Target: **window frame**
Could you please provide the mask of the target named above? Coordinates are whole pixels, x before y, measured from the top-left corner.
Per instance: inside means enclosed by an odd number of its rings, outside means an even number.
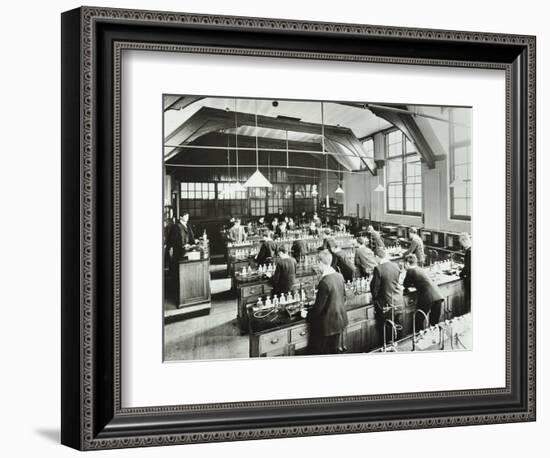
[[[423,215],[423,191],[422,187],[423,183],[422,174],[422,170],[420,170],[420,179],[421,195],[420,199],[421,207],[420,211],[411,211],[406,209],[406,201],[407,197],[406,188],[408,183],[406,170],[407,164],[407,158],[419,154],[416,150],[411,153],[407,153],[407,143],[408,139],[404,133],[398,128],[394,128],[384,132],[385,152],[385,178],[386,210],[386,214],[394,214],[419,217]],[[394,210],[390,209],[389,185],[397,182],[390,182],[388,178],[389,160],[399,158],[401,161],[401,188],[402,210]],[[401,142],[401,155],[389,156],[389,137],[393,132],[398,132],[402,135]],[[419,184],[415,182],[414,184]]]
[[[277,205],[270,205],[272,188],[265,189],[263,197],[254,197],[250,189],[241,192],[246,196],[241,199],[224,198],[219,195],[225,185],[233,182],[231,181],[179,181],[178,184],[180,212],[188,212],[194,219],[214,219],[221,213],[250,218],[272,214],[276,213],[278,208],[282,208],[286,214],[297,214],[302,211],[314,212],[317,207],[317,197],[312,197],[311,192],[315,184],[319,189],[319,184],[313,181],[305,183],[298,183],[276,182],[272,183],[274,187],[279,188],[289,187],[290,197],[277,198]],[[193,197],[184,197],[183,185],[189,190],[189,185],[193,185]],[[214,210],[212,215],[208,209],[203,210],[203,201],[211,202]],[[238,201],[242,209],[246,209],[245,213],[235,213],[233,209]],[[210,187],[214,187],[213,198],[209,195],[204,199],[202,195],[203,192],[211,192]],[[257,202],[261,202],[261,213],[254,214],[252,207],[259,208]],[[201,198],[196,198],[197,185],[200,185]],[[294,195],[298,189],[303,193],[302,197]],[[200,216],[196,214],[197,207],[201,209]],[[202,190],[205,184],[208,191]]]
[[[472,197],[471,184],[469,185],[469,191],[467,197],[465,198],[468,202],[467,204],[470,209],[470,215],[455,214],[455,205],[454,188],[449,185],[455,178],[455,149],[463,147],[468,147],[469,151],[469,161],[467,164],[470,170],[470,176],[472,173],[472,164],[473,164],[471,152],[472,145],[471,136],[471,125],[470,128],[470,138],[459,142],[455,142],[454,139],[455,134],[454,130],[453,117],[454,119],[452,109],[449,114],[449,144],[448,179],[447,185],[449,198],[449,220],[471,221]]]

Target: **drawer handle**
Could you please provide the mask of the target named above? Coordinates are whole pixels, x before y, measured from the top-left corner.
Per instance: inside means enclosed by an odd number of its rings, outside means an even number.
[[[270,344],[275,344],[279,342],[279,338],[273,338],[270,342],[272,343]]]
[[[304,330],[303,330],[298,334],[301,336],[305,336],[307,332]]]

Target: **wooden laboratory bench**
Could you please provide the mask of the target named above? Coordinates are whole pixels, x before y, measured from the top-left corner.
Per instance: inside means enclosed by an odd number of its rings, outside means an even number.
[[[227,276],[232,277],[244,267],[253,266],[255,257],[259,251],[262,241],[260,240],[253,241],[248,241],[238,245],[228,243],[226,248],[227,266]],[[280,239],[275,239],[274,242],[276,246],[284,245],[290,255],[293,243],[297,240],[304,240],[308,250],[308,254],[317,254],[319,248],[323,243],[323,238],[319,236],[305,236],[303,237]],[[341,247],[343,251],[352,250],[355,244],[355,239],[351,234],[345,233],[336,233],[331,235]],[[241,252],[241,256],[236,255]]]
[[[240,330],[243,335],[249,333],[249,319],[248,308],[256,304],[259,298],[264,298],[271,295],[273,288],[268,278],[263,275],[253,280],[242,281],[240,275],[236,275],[235,281],[237,296],[237,318]],[[316,287],[318,276],[312,269],[297,271],[296,278],[296,282],[292,291],[298,290],[301,288],[311,290]]]
[[[200,259],[192,260],[185,258],[179,261],[179,284],[178,293],[179,301],[178,308],[191,308],[205,310],[209,311],[211,305],[210,270],[210,259],[206,251]]]
[[[266,319],[255,319],[251,308],[247,308],[250,329],[249,342],[249,357],[265,357],[299,355],[307,354],[309,327],[308,323],[298,314],[292,317],[282,312],[273,315]],[[349,323],[344,332],[344,341],[346,348],[346,353],[361,353],[375,351],[381,348],[383,337],[375,316],[375,308],[370,299],[370,294],[367,293],[346,298],[346,306]],[[441,311],[440,322],[467,313],[464,298],[464,286],[462,280],[455,275],[442,274],[436,281],[445,300]],[[402,326],[396,339],[401,340],[412,334],[414,312],[416,308],[416,292],[411,291],[404,294],[404,307],[395,316],[396,322]]]

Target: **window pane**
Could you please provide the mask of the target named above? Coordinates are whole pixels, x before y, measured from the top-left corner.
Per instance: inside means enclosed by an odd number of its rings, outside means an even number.
[[[456,125],[455,124],[453,134],[454,138],[453,139],[455,143],[463,142],[471,140],[470,139],[470,129],[467,127]]]
[[[398,156],[402,154],[402,148],[401,143],[397,144],[390,144],[388,148],[388,155],[389,157],[393,157]]]
[[[402,139],[402,133],[400,130],[396,130],[391,132],[388,134],[388,143],[390,144],[397,143],[401,143]]]
[[[387,165],[388,166],[387,171],[387,180],[390,182],[398,182],[402,181],[402,159],[394,159],[388,160]]]
[[[454,198],[454,211],[455,215],[467,215],[467,199],[458,198]]]
[[[454,149],[454,161],[455,165],[462,164],[467,164],[471,162],[470,157],[470,148],[467,146],[462,146]]]
[[[401,198],[396,198],[394,199],[390,199],[389,202],[389,210],[394,211],[402,211],[403,209],[403,203]]]
[[[458,183],[453,189],[453,197],[456,198],[466,198],[467,196],[467,187],[462,185],[458,185]]]
[[[455,168],[455,179],[463,181],[469,177],[469,166],[465,164],[466,165],[456,165]]]

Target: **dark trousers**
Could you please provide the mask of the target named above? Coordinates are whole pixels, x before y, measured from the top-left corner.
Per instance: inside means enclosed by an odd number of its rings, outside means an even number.
[[[429,325],[433,326],[439,323],[440,319],[441,311],[441,307],[444,300],[439,300],[433,302],[430,307],[422,307],[422,309],[425,313],[429,313]],[[422,329],[426,328],[425,317],[421,313],[417,313],[415,319],[415,327],[417,332]]]
[[[470,279],[465,277],[464,282],[464,291],[465,313],[467,313],[471,311],[471,288]]]
[[[341,333],[328,336],[316,335],[311,335],[310,339],[309,352],[312,355],[337,354],[340,352],[338,350],[339,346],[341,337]]]

